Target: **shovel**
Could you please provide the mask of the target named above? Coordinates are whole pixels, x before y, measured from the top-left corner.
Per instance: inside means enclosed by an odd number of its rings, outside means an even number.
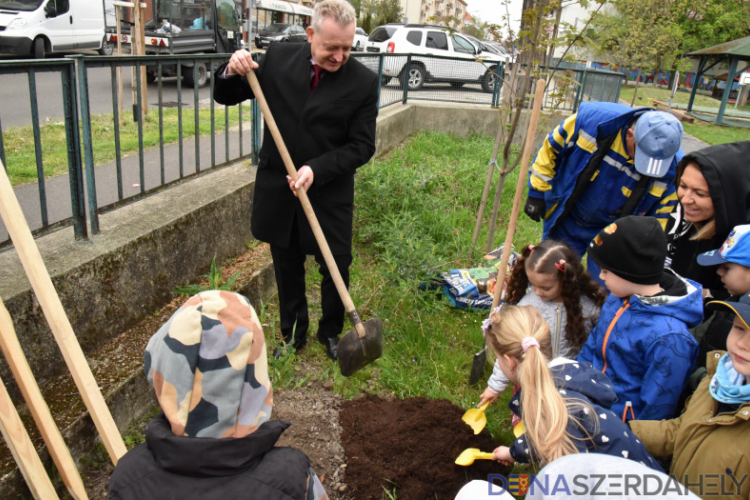
[[[472,428],[475,435],[479,434],[484,428],[487,422],[485,412],[490,403],[488,402],[478,408],[470,409],[463,415],[462,420]]]
[[[342,337],[338,345],[338,360],[341,374],[347,377],[382,356],[383,347],[382,322],[377,318],[373,318],[363,323],[360,319],[339,271],[308,197],[304,188],[298,188],[297,194],[341,299],[355,328]],[[290,177],[296,182],[298,175],[263,93],[255,73],[251,70],[246,75],[249,84],[257,101],[260,105],[264,119],[272,135]]]
[[[520,171],[504,246],[500,265],[498,272],[492,306],[490,310],[490,315],[499,305],[504,284],[506,271],[511,251],[520,209],[521,198],[526,185],[533,144],[543,99],[545,87],[545,81],[541,78],[537,82],[533,108],[527,133],[525,147],[523,153]],[[469,385],[475,384],[481,375],[486,361],[487,342],[485,337],[484,348],[474,355],[469,380]]]
[[[467,466],[472,465],[475,460],[488,460],[492,459],[493,453],[482,452],[476,448],[469,448],[464,450],[455,461],[456,465]]]

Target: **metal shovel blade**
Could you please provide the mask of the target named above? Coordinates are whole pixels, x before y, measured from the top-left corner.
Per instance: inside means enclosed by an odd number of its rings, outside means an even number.
[[[355,329],[348,331],[341,339],[338,345],[338,361],[341,374],[346,377],[350,376],[365,366],[371,363],[382,356],[383,350],[382,321],[378,318],[372,318],[363,323],[365,330],[365,336],[361,339]]]
[[[484,367],[486,363],[487,357],[487,346],[485,341],[483,349],[475,354],[473,358],[472,363],[471,369],[469,377],[469,386],[476,384],[480,379],[484,371]]]

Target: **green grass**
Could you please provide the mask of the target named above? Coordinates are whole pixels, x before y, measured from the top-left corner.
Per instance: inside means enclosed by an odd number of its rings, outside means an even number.
[[[381,359],[349,378],[342,377],[333,364],[326,360],[322,347],[312,342],[300,356],[320,360],[323,372],[317,375],[319,380],[334,379],[334,390],[349,398],[363,392],[390,393],[400,398],[414,397],[445,398],[466,409],[476,406],[492,367],[486,366],[484,380],[470,388],[467,383],[472,356],[482,345],[481,323],[488,311],[457,310],[434,292],[421,291],[417,285],[436,272],[470,265],[481,258],[487,239],[487,222],[480,236],[477,248],[471,248],[471,237],[493,143],[492,138],[475,136],[460,138],[434,133],[423,133],[413,138],[385,157],[377,159],[359,170],[356,183],[354,261],[351,270],[351,293],[362,319],[378,317],[384,321],[384,354]],[[512,439],[507,391],[488,411],[488,428],[496,440],[508,444]],[[518,176],[518,169],[506,181],[494,245],[503,243]],[[294,386],[302,383],[293,371],[296,364],[283,359],[270,361],[273,385]],[[521,214],[515,239],[516,246],[540,240],[542,227]],[[264,323],[272,321],[276,312],[263,309]],[[320,279],[317,273],[308,273],[310,284],[315,285]]]
[[[685,132],[699,139],[712,145],[722,144],[739,141],[745,141],[750,140],[750,129],[735,127],[717,126],[713,124],[703,122],[697,119],[693,124],[683,123]]]
[[[696,120],[694,124],[683,123],[685,132],[711,145],[721,144],[739,141],[750,140],[750,129],[735,127],[718,127],[712,124]],[[669,102],[670,90],[646,86],[639,87],[635,105],[640,106],[653,106],[653,100]],[[709,106],[718,108],[720,104],[719,100],[704,95],[696,94],[694,105],[703,106]],[[622,88],[620,98],[630,103],[633,97],[634,87],[627,86]],[[677,92],[672,102],[687,104],[689,100],[690,94],[685,92]],[[750,106],[746,105],[738,109],[750,110]]]
[[[671,91],[664,88],[654,87],[650,86],[639,86],[638,89],[635,105],[642,106],[653,106],[652,100],[658,100],[667,103],[669,102]],[[708,96],[697,93],[695,98],[694,105],[698,106],[719,107],[721,101]],[[620,98],[630,103],[632,99],[635,88],[634,86],[623,86],[621,90]],[[690,97],[690,93],[678,91],[673,98],[673,102],[687,105]]]
[[[3,140],[5,149],[8,174],[13,187],[37,181],[37,172],[33,133],[32,126],[25,127],[12,127],[3,131]],[[42,124],[40,128],[44,174],[46,178],[68,173],[68,150],[64,122]],[[96,166],[115,161],[115,136],[113,114],[93,115],[91,121],[93,155]],[[120,144],[122,157],[133,154],[139,151],[138,132],[138,125],[133,121],[131,113],[124,113],[120,131]],[[159,111],[152,108],[144,120],[143,135],[144,148],[159,146]],[[165,144],[178,143],[178,109],[163,109],[163,131]],[[193,140],[195,128],[194,109],[182,109],[183,140]],[[211,131],[210,108],[199,108],[199,130],[201,136],[209,136]],[[216,106],[215,111],[215,122],[216,133],[223,133],[225,122],[223,106]],[[229,128],[238,127],[239,106],[231,106],[229,110]],[[250,126],[250,105],[246,103],[243,107],[243,130]],[[80,150],[83,159],[83,145]]]

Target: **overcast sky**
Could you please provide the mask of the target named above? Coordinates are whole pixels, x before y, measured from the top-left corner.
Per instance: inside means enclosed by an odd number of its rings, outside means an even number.
[[[494,24],[502,25],[505,24],[503,20],[506,14],[505,0],[466,0],[468,12],[474,16],[478,16],[484,21]],[[508,10],[510,13],[513,29],[517,31],[520,23],[522,0],[509,0]]]

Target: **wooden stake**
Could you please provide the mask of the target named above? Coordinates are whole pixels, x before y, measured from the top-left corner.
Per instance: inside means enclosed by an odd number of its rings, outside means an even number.
[[[501,296],[504,285],[506,269],[508,263],[520,208],[520,204],[524,189],[526,185],[526,178],[528,174],[530,159],[533,152],[533,145],[542,104],[545,88],[545,80],[540,78],[537,82],[534,104],[526,137],[526,142],[517,184],[510,220],[503,250],[502,258],[498,272],[493,300],[492,311],[496,308],[501,300]]]
[[[83,353],[67,316],[54,287],[3,166],[0,161],[0,214],[28,278],[79,391],[114,465],[127,451],[125,445]]]
[[[43,438],[64,483],[73,498],[77,500],[88,499],[87,495],[81,476],[45,401],[34,377],[16,334],[11,317],[0,297],[0,346],[37,426]]]
[[[0,382],[0,430],[33,496],[38,500],[51,500],[59,498],[49,478],[9,395],[1,379]]]

